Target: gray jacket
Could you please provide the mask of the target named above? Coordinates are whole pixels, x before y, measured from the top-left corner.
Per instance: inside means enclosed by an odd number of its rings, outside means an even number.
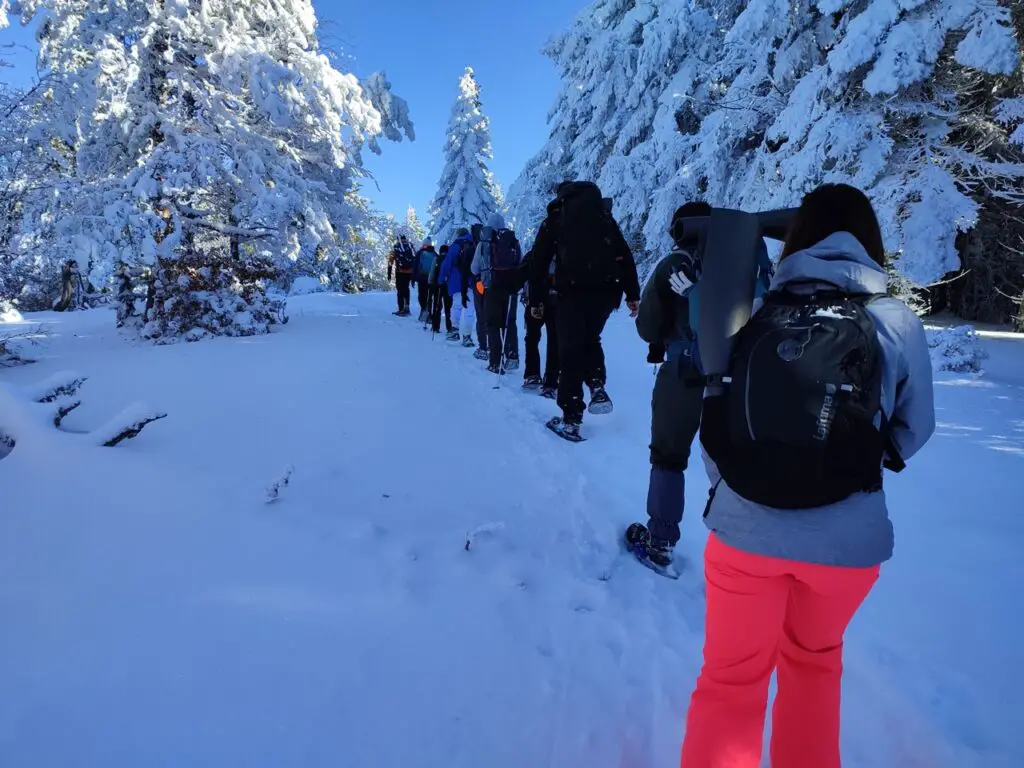
[[[870,567],[886,561],[892,557],[894,539],[884,491],[855,494],[839,503],[814,510],[784,511],[765,507],[742,498],[721,481],[716,466],[704,455],[712,486],[719,483],[704,522],[724,543],[747,552],[803,562],[850,567]],[[903,459],[908,462],[930,438],[935,428],[932,370],[924,327],[918,317],[900,300],[889,298],[876,300],[867,306],[877,328],[883,354],[882,406],[891,424],[893,440]],[[794,282],[809,281],[806,286],[790,286],[790,290],[813,290],[829,284],[850,292],[886,293],[888,279],[884,270],[873,262],[859,242],[850,234],[841,231],[810,248],[793,254],[781,262],[772,283],[773,290]]]
[[[491,260],[490,243],[494,232],[506,229],[506,223],[502,214],[496,212],[489,217],[488,224],[481,230],[481,241],[476,248],[470,270],[473,275],[482,279],[485,289],[491,287],[493,271],[491,267]]]

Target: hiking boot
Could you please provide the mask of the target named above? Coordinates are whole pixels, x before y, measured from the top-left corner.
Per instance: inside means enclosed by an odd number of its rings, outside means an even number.
[[[613,409],[613,403],[603,387],[593,389],[588,409],[589,413],[596,415],[606,415],[612,413]]]
[[[446,336],[446,340],[452,342],[459,342],[461,338],[460,334],[456,331],[449,331]]]
[[[472,336],[467,335],[467,336],[462,337],[462,346],[466,348],[472,348],[476,346],[475,342],[473,340]]]
[[[474,358],[481,361],[485,361],[485,362],[489,360],[489,354],[487,350],[483,349],[477,349],[474,354]]]
[[[430,316],[428,310],[423,309],[419,316],[419,322],[424,323],[429,322]]]
[[[520,362],[518,356],[511,356],[506,358],[505,365],[506,370],[510,371],[514,371],[519,369]]]
[[[487,365],[487,371],[492,374],[499,375],[504,375],[505,371],[502,367],[491,364]]]
[[[669,566],[673,561],[674,545],[666,540],[651,536],[650,540],[646,547],[647,555],[651,562],[660,567],[664,568]]]
[[[530,376],[525,376],[522,388],[526,390],[535,390],[540,388],[542,384],[541,376],[534,375]]]
[[[546,386],[541,389],[540,395],[545,398],[553,400],[557,400],[557,388],[553,387],[548,387]]]

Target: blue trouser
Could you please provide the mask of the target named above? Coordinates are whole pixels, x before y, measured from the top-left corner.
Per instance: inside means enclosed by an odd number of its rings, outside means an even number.
[[[650,530],[653,537],[665,540],[674,545],[680,538],[679,526],[684,512],[685,479],[692,443],[699,430],[703,403],[703,387],[699,385],[700,371],[690,364],[690,358],[684,357],[665,363],[659,371],[652,400],[651,472],[647,502]]]

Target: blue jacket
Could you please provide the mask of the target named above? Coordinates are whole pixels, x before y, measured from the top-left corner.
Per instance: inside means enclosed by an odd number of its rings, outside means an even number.
[[[848,567],[872,567],[890,559],[894,544],[893,528],[888,515],[885,491],[855,494],[828,507],[797,512],[768,508],[739,496],[721,480],[716,466],[704,456],[712,485],[719,483],[704,522],[723,542],[742,551],[801,562]],[[889,420],[893,440],[902,460],[909,461],[925,444],[935,430],[934,398],[930,357],[923,323],[902,301],[886,297],[872,302],[866,306],[874,321],[883,353],[882,408]],[[853,235],[840,231],[805,251],[794,253],[780,263],[771,286],[774,291],[788,285],[791,291],[811,291],[830,286],[853,293],[884,294],[887,290],[886,271],[875,263]]]
[[[432,266],[437,255],[432,246],[429,248],[422,248],[417,252],[413,270],[413,282],[427,282]]]
[[[439,284],[447,284],[449,294],[453,297],[462,294],[464,290],[468,290],[468,284],[469,274],[463,274],[460,262],[470,263],[473,257],[473,240],[468,234],[458,238],[450,245],[449,250],[441,269],[439,279]]]

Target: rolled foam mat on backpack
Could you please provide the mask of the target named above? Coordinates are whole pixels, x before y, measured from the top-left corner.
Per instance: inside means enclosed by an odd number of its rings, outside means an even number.
[[[790,208],[761,212],[756,214],[763,236],[778,241],[785,241],[790,227],[798,209]]]
[[[757,270],[758,241],[762,235],[758,215],[727,209],[714,209],[707,225],[701,282],[699,334],[701,359],[707,376],[723,375],[728,369],[734,337],[750,318],[755,289]]]

